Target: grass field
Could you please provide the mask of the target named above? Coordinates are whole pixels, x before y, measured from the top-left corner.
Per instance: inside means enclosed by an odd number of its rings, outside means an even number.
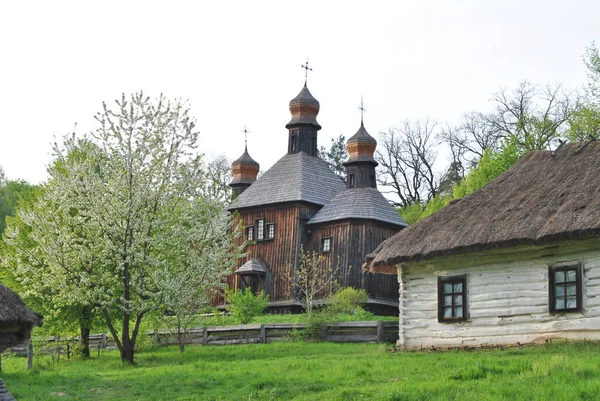
[[[25,360],[21,358],[5,358],[2,378],[18,401],[45,400],[398,400],[600,400],[600,344],[585,342],[501,350],[435,352],[392,352],[389,345],[286,342],[282,343],[211,347],[188,347],[183,355],[174,347],[158,349],[138,354],[136,366],[122,366],[117,352],[108,352],[89,361],[66,361],[53,365],[48,357],[38,359],[33,371],[25,371]]]

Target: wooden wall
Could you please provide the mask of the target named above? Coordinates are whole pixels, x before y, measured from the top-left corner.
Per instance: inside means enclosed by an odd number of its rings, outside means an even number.
[[[396,275],[375,274],[362,271],[362,265],[367,254],[371,253],[382,241],[393,235],[399,230],[395,227],[367,220],[347,220],[339,222],[314,226],[309,226],[310,233],[307,237],[306,248],[310,250],[320,252],[321,240],[327,237],[332,237],[332,250],[326,255],[327,268],[331,270],[331,266],[339,263],[340,270],[339,279],[341,286],[350,286],[360,289],[365,289],[371,299],[388,301],[396,303],[398,296],[398,284]]]
[[[400,316],[400,338],[397,344],[409,348],[471,346],[541,342],[554,339],[583,339],[600,340],[600,251],[588,251],[557,257],[542,257],[532,260],[522,260],[506,255],[509,261],[443,270],[443,259],[429,269],[423,267],[403,266],[401,275]],[[570,261],[581,261],[583,268],[583,312],[550,314],[548,302],[548,265]],[[437,276],[467,274],[468,309],[469,320],[458,323],[437,323]]]
[[[271,271],[272,277],[270,288],[263,288],[269,295],[272,302],[288,301],[292,299],[291,287],[286,277],[291,274],[291,270],[295,263],[297,255],[297,250],[300,244],[298,234],[304,231],[304,222],[315,214],[318,208],[312,205],[296,203],[297,204],[285,204],[277,206],[248,209],[240,211],[239,216],[244,226],[254,225],[257,219],[265,219],[265,223],[275,223],[275,238],[257,241],[246,248],[247,257],[239,261],[236,269],[252,258],[262,259]],[[240,288],[242,280],[237,276],[233,275],[228,278],[229,287]]]

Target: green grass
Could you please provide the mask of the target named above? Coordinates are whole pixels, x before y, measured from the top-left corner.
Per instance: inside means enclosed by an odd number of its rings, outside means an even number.
[[[600,398],[600,344],[585,342],[501,350],[437,352],[392,352],[389,345],[286,342],[282,343],[213,347],[188,347],[183,355],[175,347],[159,349],[137,355],[136,366],[122,366],[117,352],[108,352],[89,361],[66,361],[53,365],[47,356],[35,361],[36,367],[27,373],[23,358],[5,358],[3,378],[12,393],[19,401],[38,400],[382,400],[390,401],[421,400],[591,400]]]
[[[293,323],[307,323],[310,319],[307,314],[263,314],[254,318],[249,324]],[[333,322],[356,321],[397,321],[399,316],[376,316],[369,313],[361,313],[356,315],[346,314],[337,314],[329,316],[326,320]],[[193,322],[193,326],[219,326],[236,325],[241,324],[232,316],[216,316],[212,317],[199,317]]]

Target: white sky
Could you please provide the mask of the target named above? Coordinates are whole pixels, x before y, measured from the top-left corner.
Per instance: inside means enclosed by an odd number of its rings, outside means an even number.
[[[243,152],[243,126],[249,126],[249,152],[265,171],[287,151],[288,102],[303,88],[304,72],[300,67],[307,57],[314,70],[309,76],[308,87],[321,104],[319,145],[329,146],[330,138],[343,133],[347,138],[356,132],[361,120],[357,107],[363,94],[366,108],[365,127],[373,135],[405,120],[430,116],[442,122],[455,122],[465,111],[489,109],[489,96],[501,86],[512,86],[525,79],[538,83],[562,83],[569,88],[579,88],[587,80],[581,55],[592,41],[600,42],[600,1],[517,0],[345,1],[122,1],[7,1],[0,3],[0,164],[11,179],[21,178],[34,183],[45,180],[53,138],[72,132],[75,121],[79,134],[96,128],[93,115],[101,109],[101,102],[119,98],[120,94],[142,90],[153,97],[163,92],[167,97],[189,99],[201,133],[200,149],[207,154],[224,153],[233,160]]]

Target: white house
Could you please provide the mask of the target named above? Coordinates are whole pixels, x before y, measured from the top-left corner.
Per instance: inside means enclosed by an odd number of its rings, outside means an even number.
[[[368,258],[364,268],[376,273],[397,274],[400,285],[399,310],[400,328],[398,345],[406,348],[474,346],[542,342],[553,339],[583,339],[600,340],[600,142],[564,145],[555,151],[540,151],[528,153],[510,169],[481,189],[388,239]]]

